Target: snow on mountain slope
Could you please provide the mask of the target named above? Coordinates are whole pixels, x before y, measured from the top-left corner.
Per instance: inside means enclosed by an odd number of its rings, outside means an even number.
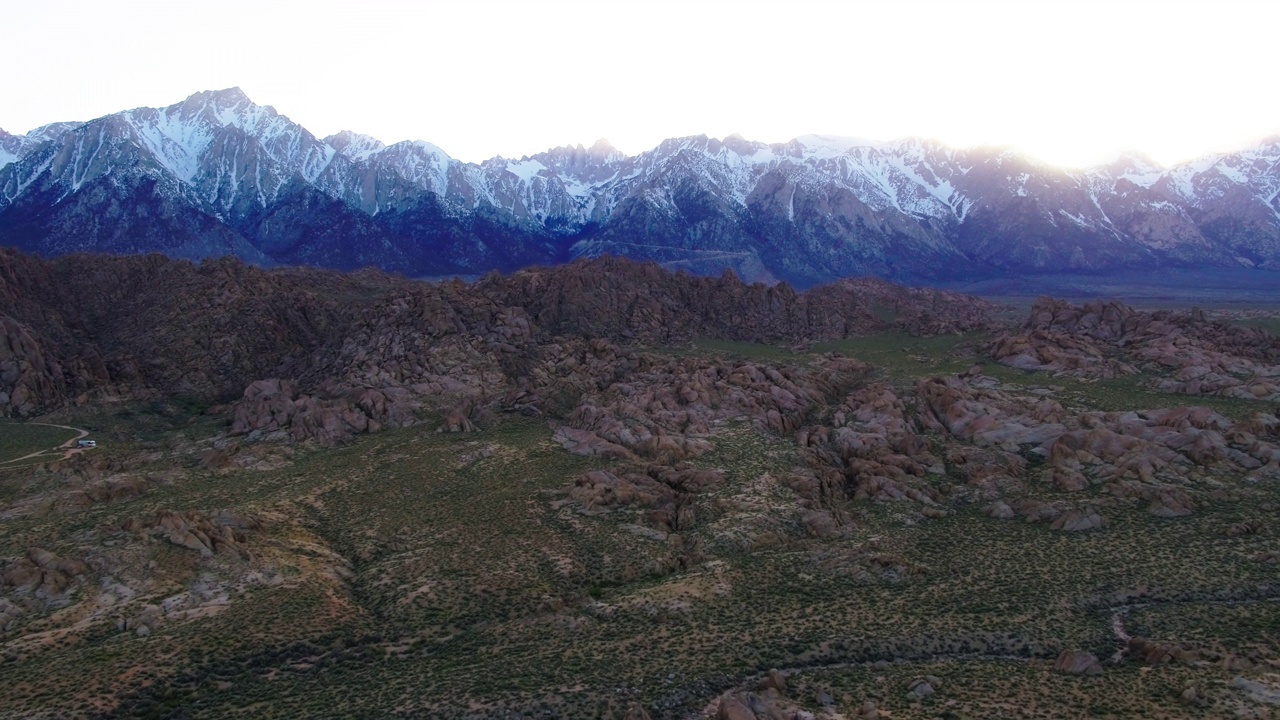
[[[14,136],[0,128],[0,167],[4,167],[20,157],[23,146],[24,137],[20,136]]]
[[[1171,170],[1166,174],[1167,182],[1182,198],[1196,205],[1222,197],[1237,188],[1244,187],[1250,188],[1255,196],[1264,203],[1272,204],[1280,187],[1280,138],[1275,138],[1235,153],[1215,154],[1187,163]]]
[[[324,141],[342,155],[356,162],[367,160],[369,156],[379,152],[386,147],[384,143],[377,139],[370,136],[353,132],[354,131],[345,130],[325,138]]]
[[[30,152],[41,143],[52,140],[56,140],[68,132],[82,125],[82,122],[59,122],[45,125],[34,129],[24,135],[16,135],[0,130],[0,169],[13,162]]]
[[[575,253],[617,248],[657,259],[698,252],[700,257],[736,257],[745,262],[779,262],[798,247],[806,273],[866,261],[885,273],[905,266],[893,257],[914,253],[913,273],[934,262],[1048,269],[1056,263],[1092,270],[1112,262],[1201,262],[1276,267],[1280,258],[1280,140],[1273,139],[1241,152],[1213,155],[1166,170],[1134,155],[1086,171],[1073,173],[1034,163],[1006,150],[954,149],[919,139],[880,142],[814,134],[770,145],[734,135],[721,139],[699,136],[668,139],[647,152],[628,157],[602,140],[589,147],[563,147],[516,159],[497,158],[464,164],[429,142],[386,143],[348,130],[320,139],[268,106],[257,105],[238,89],[201,92],[166,108],[138,108],[84,123],[56,123],[20,136],[0,132],[0,214],[13,202],[61,202],[103,178],[148,178],[166,196],[254,238],[289,226],[280,220],[318,212],[357,213],[335,223],[360,227],[369,249],[377,247],[376,234],[455,233],[482,216],[498,235],[471,244],[498,254],[502,226],[575,242]],[[261,247],[278,247],[281,241],[263,237]],[[378,229],[385,218],[399,230]]]
[[[392,170],[395,174],[420,188],[443,196],[449,192],[450,172],[453,161],[441,148],[423,141],[407,141],[394,144],[370,156],[369,161],[375,164],[385,166]]]
[[[172,178],[183,185],[173,193],[193,196],[198,205],[208,204],[226,220],[247,206],[266,207],[294,177],[312,183],[332,160],[336,151],[270,108],[253,104],[238,88],[223,91],[197,93],[181,103],[163,108],[140,108],[108,116],[88,123],[61,123],[42,127],[22,138],[22,156],[45,153],[48,157],[34,168],[15,169],[13,174],[26,175],[15,182],[12,176],[6,183],[10,196],[31,184],[33,171],[50,172],[63,187],[62,197],[79,190],[85,183],[125,167],[136,168],[156,178]]]

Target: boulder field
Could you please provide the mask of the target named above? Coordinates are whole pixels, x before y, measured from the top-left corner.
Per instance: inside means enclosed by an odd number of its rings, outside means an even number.
[[[1020,331],[1001,333],[986,350],[998,361],[1010,367],[1087,378],[1113,378],[1143,372],[1160,377],[1155,386],[1163,392],[1270,401],[1280,400],[1280,339],[1262,330],[1208,319],[1198,308],[1187,312],[1136,310],[1118,302],[1094,301],[1078,306],[1044,297],[1036,302]]]

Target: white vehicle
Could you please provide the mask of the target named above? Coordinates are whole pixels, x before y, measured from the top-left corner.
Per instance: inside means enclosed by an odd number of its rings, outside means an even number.
[[[96,441],[92,440],[82,439],[77,442],[77,447],[82,448],[92,448],[96,447]]]

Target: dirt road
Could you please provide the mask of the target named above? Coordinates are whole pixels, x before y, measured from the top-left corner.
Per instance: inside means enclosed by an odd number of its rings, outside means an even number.
[[[6,467],[22,461],[37,458],[45,459],[50,455],[62,451],[60,459],[66,459],[86,449],[77,447],[76,443],[90,434],[88,430],[68,426],[45,423],[26,423],[32,425],[52,427],[68,430],[79,433],[76,437],[54,447],[38,451],[24,456],[0,463],[0,467]]]

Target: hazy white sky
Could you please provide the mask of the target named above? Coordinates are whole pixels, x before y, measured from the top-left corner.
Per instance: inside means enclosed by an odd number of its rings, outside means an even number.
[[[1280,93],[1276,93],[1278,2],[801,2],[670,2],[473,1],[468,2],[221,0],[0,0],[0,127],[16,133],[56,120],[88,119],[130,107],[170,105],[199,90],[239,86],[256,102],[272,106],[321,136],[349,128],[389,141],[427,139],[463,161],[521,155],[605,137],[626,153],[640,152],[668,137],[703,133],[775,142],[812,132],[886,140],[915,134],[955,145],[1007,144],[1045,161],[1080,166],[1110,159],[1123,150],[1136,149],[1165,164],[1236,147],[1280,131]]]

